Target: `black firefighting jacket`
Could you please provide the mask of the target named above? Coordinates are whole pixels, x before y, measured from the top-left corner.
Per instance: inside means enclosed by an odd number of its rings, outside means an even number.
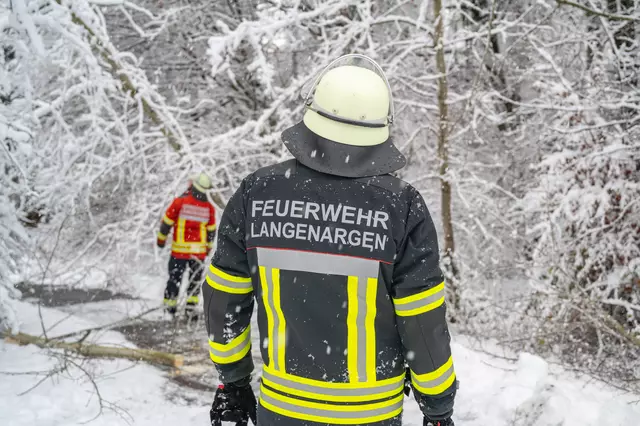
[[[254,368],[251,352],[251,335],[258,333],[263,364],[260,398],[260,411],[287,420],[286,425],[327,424],[399,424],[407,363],[414,392],[425,413],[442,417],[451,413],[456,383],[445,316],[444,281],[440,268],[437,236],[424,200],[412,186],[390,175],[356,178],[347,178],[315,171],[295,159],[259,170],[246,178],[228,203],[220,224],[217,248],[203,287],[211,357],[224,384],[250,376]],[[250,321],[256,303],[258,330],[251,330]],[[273,419],[260,424],[277,424]]]

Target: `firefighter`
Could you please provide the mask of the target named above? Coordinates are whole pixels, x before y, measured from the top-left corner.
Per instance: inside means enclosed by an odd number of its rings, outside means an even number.
[[[390,87],[378,64],[361,55],[348,55],[333,62],[321,73],[307,96],[303,121],[284,131],[281,138],[295,159],[258,170],[244,179],[226,207],[220,225],[217,249],[209,266],[203,288],[210,355],[221,381],[210,412],[213,426],[227,420],[245,425],[248,418],[262,426],[356,425],[400,426],[406,373],[424,415],[424,425],[450,425],[457,384],[445,314],[445,283],[440,267],[436,230],[424,201],[416,189],[391,174],[404,166],[407,160],[393,144],[389,132],[393,119],[393,105]],[[264,364],[257,403],[249,383],[254,367],[251,340],[254,335]],[[257,330],[251,327],[253,304],[257,304]]]
[[[189,268],[189,284],[187,290],[187,299],[186,310],[189,317],[196,318],[195,309],[199,302],[199,286],[202,281],[204,266],[204,260],[213,246],[216,228],[215,209],[207,200],[206,192],[211,189],[211,180],[206,174],[202,173],[192,179],[188,190],[181,196],[173,200],[163,217],[157,237],[157,244],[160,248],[164,247],[169,233],[173,227],[173,239],[171,247],[172,251],[168,266],[169,276],[164,294],[164,302],[165,308],[171,315],[175,314],[180,285],[184,274]]]

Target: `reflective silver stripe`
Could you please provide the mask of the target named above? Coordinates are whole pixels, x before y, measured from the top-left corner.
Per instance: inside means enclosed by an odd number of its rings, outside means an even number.
[[[210,268],[207,273],[207,278],[212,281],[223,286],[240,290],[249,290],[253,288],[251,281],[243,282],[239,282],[231,281],[221,277],[213,272]]]
[[[369,423],[366,418],[389,415],[391,418],[396,411],[402,409],[403,401],[401,398],[387,406],[371,409],[360,409],[352,411],[339,411],[331,408],[331,405],[327,405],[327,408],[312,407],[300,405],[274,398],[274,397],[266,393],[263,386],[261,390],[260,400],[275,407],[292,412],[292,414],[299,414],[320,417],[320,418],[350,419],[362,421],[364,423]],[[356,425],[361,423],[352,423]],[[362,408],[366,407],[365,404]],[[301,401],[303,404],[305,401]]]
[[[408,311],[419,308],[423,307],[436,302],[445,295],[444,287],[443,289],[431,295],[421,299],[404,304],[395,304],[395,310],[399,312],[404,311]]]
[[[420,380],[418,375],[412,372],[412,378],[415,383],[424,388],[434,388],[441,385],[447,381],[451,376],[454,372],[454,367],[451,363],[450,367],[445,370],[443,374],[436,378],[429,380]]]
[[[263,372],[263,378],[278,385],[296,390],[313,394],[320,398],[324,395],[337,396],[363,396],[361,397],[373,396],[387,392],[402,391],[404,378],[403,377],[395,383],[386,384],[374,387],[364,388],[331,388],[320,386],[316,386],[309,383],[303,383],[291,380],[272,374],[265,369]]]
[[[366,382],[369,380],[375,380],[375,377],[371,378],[367,377],[366,361],[367,355],[367,343],[366,338],[368,332],[375,332],[372,330],[367,330],[365,321],[368,309],[367,303],[367,277],[360,276],[357,283],[358,305],[358,310],[356,319],[356,323],[358,332],[357,337],[357,358],[358,380],[360,382]]]
[[[200,222],[208,223],[209,219],[208,217],[195,216],[187,214],[182,214],[181,212],[180,217],[182,219],[193,221]]]
[[[258,263],[262,266],[287,270],[292,270],[322,274],[328,274],[348,276],[360,276],[377,278],[379,271],[379,261],[368,259],[339,255],[291,250],[284,250],[259,247],[257,249]]]

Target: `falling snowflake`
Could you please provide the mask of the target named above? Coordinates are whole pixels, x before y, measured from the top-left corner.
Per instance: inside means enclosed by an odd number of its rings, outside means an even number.
[[[317,154],[317,150],[313,150],[310,155],[312,157],[310,158],[315,158]]]
[[[264,338],[262,344],[263,349],[267,349],[269,345],[269,340],[268,338]]]
[[[331,346],[327,346],[326,349],[326,351],[327,355],[331,354]]]
[[[290,177],[291,173],[291,169],[289,167],[286,171],[284,176],[288,179]]]
[[[415,359],[415,353],[412,351],[408,351],[406,356],[407,360],[411,361]]]
[[[347,155],[345,159],[345,163],[349,163],[350,157],[350,155]]]

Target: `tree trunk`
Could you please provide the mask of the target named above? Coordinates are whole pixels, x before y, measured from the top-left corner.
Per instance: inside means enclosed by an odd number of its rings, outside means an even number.
[[[449,282],[449,286],[453,293],[453,306],[455,310],[458,306],[456,280],[458,273],[454,261],[455,245],[452,218],[452,205],[451,184],[447,175],[449,164],[449,142],[448,137],[449,131],[447,98],[448,100],[448,93],[447,71],[444,50],[444,19],[442,13],[442,0],[433,0],[433,10],[436,21],[435,32],[436,60],[436,68],[439,75],[438,80],[438,103],[439,117],[438,140],[438,158],[440,162],[440,167],[439,171],[441,184],[441,215],[444,234],[444,245],[443,268]]]
[[[44,338],[22,333],[16,334],[8,334],[4,336],[6,342],[22,345],[33,344],[42,348],[47,348],[60,349],[70,351],[86,357],[99,358],[122,358],[137,361],[144,361],[153,364],[165,365],[178,368],[182,367],[184,362],[183,356],[157,351],[142,349],[103,346],[78,342],[73,343],[48,340]]]

